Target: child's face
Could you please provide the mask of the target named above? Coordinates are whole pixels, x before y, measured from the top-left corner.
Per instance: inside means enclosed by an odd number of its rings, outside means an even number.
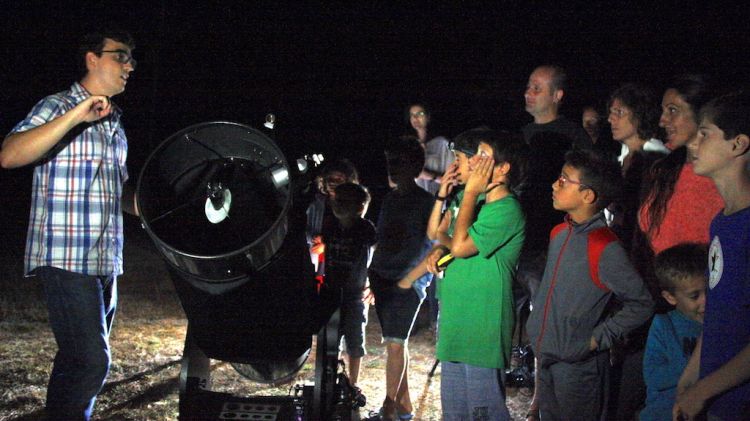
[[[471,172],[470,163],[470,158],[463,152],[459,151],[455,151],[455,162],[457,163],[458,167],[457,179],[460,184],[464,185],[468,179]]]
[[[554,208],[561,211],[568,212],[577,210],[585,204],[584,197],[590,188],[581,182],[581,174],[579,170],[565,163],[562,169],[560,177],[552,183],[552,199]]]
[[[335,197],[335,191],[336,187],[348,181],[345,174],[337,171],[332,171],[329,173],[325,174],[321,181],[320,189],[322,193],[327,195],[331,197]]]
[[[675,306],[677,310],[690,319],[703,324],[705,310],[706,296],[706,287],[707,281],[705,275],[697,275],[680,280],[676,282],[674,293],[667,291],[662,291],[662,295],[666,301]]]
[[[694,157],[694,170],[697,174],[707,176],[712,176],[722,169],[727,168],[727,164],[732,160],[734,154],[732,141],[725,139],[725,133],[708,119],[704,118],[701,122],[699,129],[699,133],[694,140],[687,145]]]

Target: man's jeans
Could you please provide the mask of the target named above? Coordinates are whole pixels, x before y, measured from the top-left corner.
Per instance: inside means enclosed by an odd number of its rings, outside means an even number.
[[[110,361],[109,336],[116,309],[117,297],[116,277],[87,276],[51,267],[40,267],[35,270],[36,275],[42,280],[46,295],[50,325],[55,337],[58,347],[47,391],[46,409],[50,419],[71,420],[88,420],[91,415],[96,397],[103,385],[109,370]]]

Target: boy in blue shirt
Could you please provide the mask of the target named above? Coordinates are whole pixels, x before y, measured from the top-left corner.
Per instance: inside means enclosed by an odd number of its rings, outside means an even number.
[[[640,421],[658,421],[670,419],[675,399],[677,383],[695,347],[697,340],[701,333],[705,309],[707,281],[705,271],[705,263],[707,259],[707,247],[701,244],[685,243],[666,249],[657,256],[655,262],[655,272],[662,290],[661,296],[676,308],[666,314],[656,314],[650,328],[643,360],[643,374],[647,390],[646,405],[640,414]]]
[[[692,420],[706,408],[709,420],[737,420],[750,418],[750,254],[750,104],[750,94],[736,93],[714,99],[701,110],[699,134],[688,146],[694,161],[694,173],[712,178],[725,203],[725,208],[715,217],[710,226],[709,269],[709,288],[702,336],[678,384],[676,404],[673,409],[673,420]]]
[[[326,282],[335,292],[342,291],[341,314],[341,333],[346,345],[346,352],[349,358],[349,378],[353,386],[357,386],[361,359],[365,354],[365,330],[368,306],[364,301],[364,292],[367,287],[367,268],[372,255],[372,248],[376,241],[375,228],[369,220],[363,218],[370,200],[370,195],[363,186],[353,183],[345,183],[335,187],[335,194],[331,200],[331,209],[336,219],[335,225],[323,227],[322,238],[325,245],[326,263]]]

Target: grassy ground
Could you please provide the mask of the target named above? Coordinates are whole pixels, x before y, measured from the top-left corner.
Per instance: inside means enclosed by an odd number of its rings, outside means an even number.
[[[113,349],[113,363],[109,377],[96,405],[95,418],[102,420],[174,420],[178,414],[178,377],[186,323],[180,304],[157,252],[140,230],[130,229],[126,236],[126,274],[119,279],[120,302],[111,341]],[[16,247],[5,247],[0,258],[0,287],[3,292],[0,296],[0,420],[37,420],[42,414],[47,382],[56,346],[48,325],[41,287],[34,279],[21,279],[22,244],[20,250]],[[409,381],[417,420],[440,420],[440,369],[431,379],[428,375],[434,361],[434,335],[427,329],[418,329],[410,342],[411,368]],[[380,341],[380,328],[372,308],[367,333],[367,356],[363,359],[360,386],[369,401],[361,412],[363,416],[379,407],[384,395],[384,348]],[[249,382],[237,373],[228,363],[213,360],[212,369],[213,389],[238,395],[287,396],[290,385],[274,388]],[[528,404],[527,391],[510,390],[508,404],[515,419],[521,419]],[[312,357],[297,375],[296,383],[311,383],[314,378]]]

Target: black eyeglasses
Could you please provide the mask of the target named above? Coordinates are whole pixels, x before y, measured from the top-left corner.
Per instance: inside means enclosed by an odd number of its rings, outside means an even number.
[[[136,69],[137,62],[131,55],[131,54],[126,51],[121,49],[115,50],[103,50],[99,53],[111,53],[116,54],[115,59],[118,63],[123,64],[130,64],[133,69]]]

